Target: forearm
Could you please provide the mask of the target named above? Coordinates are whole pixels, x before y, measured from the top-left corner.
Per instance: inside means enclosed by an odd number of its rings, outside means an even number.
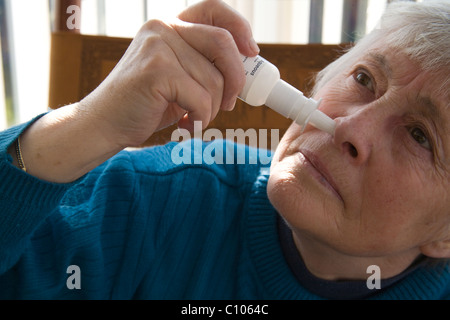
[[[140,30],[120,61],[100,86],[79,103],[56,110],[39,119],[23,133],[20,139],[22,157],[28,173],[38,178],[52,182],[65,183],[76,180],[127,146],[140,145],[155,132],[176,122],[182,128],[193,130],[195,121],[200,121],[204,129],[220,110],[231,110],[235,100],[245,83],[245,75],[239,52],[253,57],[259,51],[251,35],[250,27],[246,20],[222,1],[205,1],[187,9],[179,16],[182,20],[166,23],[155,20],[147,22]],[[8,151],[12,157],[17,158],[12,146]]]
[[[58,183],[68,183],[74,181],[104,162],[122,149],[119,145],[115,144],[112,137],[108,137],[104,123],[94,113],[84,109],[78,104],[73,104],[51,112],[42,117],[29,127],[20,137],[20,147],[23,161],[29,174],[46,181]],[[7,150],[13,159],[13,163],[18,166],[15,143]]]

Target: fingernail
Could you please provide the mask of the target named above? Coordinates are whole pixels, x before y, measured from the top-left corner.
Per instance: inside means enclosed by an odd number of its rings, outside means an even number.
[[[249,45],[252,50],[253,51],[257,54],[259,54],[260,50],[260,49],[256,42],[252,37],[249,43]]]
[[[226,109],[226,111],[232,111],[234,109],[236,102],[237,99],[235,97],[228,105]]]

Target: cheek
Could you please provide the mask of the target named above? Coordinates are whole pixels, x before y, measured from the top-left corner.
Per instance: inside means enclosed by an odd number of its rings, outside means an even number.
[[[370,175],[367,175],[364,182],[362,183],[361,206],[360,210],[364,218],[368,220],[370,225],[375,225],[379,224],[382,226],[390,221],[401,220],[404,215],[408,202],[407,195],[411,193],[410,189],[406,190],[401,180],[403,178],[397,176],[398,172],[393,172],[391,175],[384,171],[374,172]]]
[[[362,189],[361,222],[368,234],[372,234],[374,238],[379,239],[377,243],[380,249],[386,246],[394,249],[408,248],[429,241],[442,229],[445,213],[445,204],[449,202],[441,198],[446,195],[441,183],[427,179],[422,171],[415,171],[410,168],[401,168],[397,167],[396,170],[386,171],[381,170],[375,171],[368,175]]]

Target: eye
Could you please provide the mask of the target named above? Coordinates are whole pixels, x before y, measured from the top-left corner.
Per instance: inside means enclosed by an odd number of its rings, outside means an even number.
[[[371,92],[375,92],[375,86],[371,76],[365,71],[361,70],[359,70],[355,72],[354,77],[355,81],[359,83],[361,85],[368,88]]]
[[[409,130],[412,137],[412,138],[424,148],[428,150],[430,150],[432,149],[431,144],[427,136],[423,131],[423,130],[417,127],[414,127]]]

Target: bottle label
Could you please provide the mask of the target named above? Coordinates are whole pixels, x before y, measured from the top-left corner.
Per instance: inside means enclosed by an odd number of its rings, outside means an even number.
[[[261,68],[265,62],[265,61],[266,60],[259,56],[253,57],[247,57],[243,56],[243,61],[245,73],[246,77],[251,76],[255,76],[257,73]]]
[[[255,104],[250,103],[248,100],[247,101],[249,90],[258,74],[268,62],[265,59],[259,56],[252,57],[248,57],[241,55],[243,64],[244,66],[246,81],[245,85],[242,91],[238,97],[254,106]],[[261,103],[256,105],[262,105],[264,102]]]

